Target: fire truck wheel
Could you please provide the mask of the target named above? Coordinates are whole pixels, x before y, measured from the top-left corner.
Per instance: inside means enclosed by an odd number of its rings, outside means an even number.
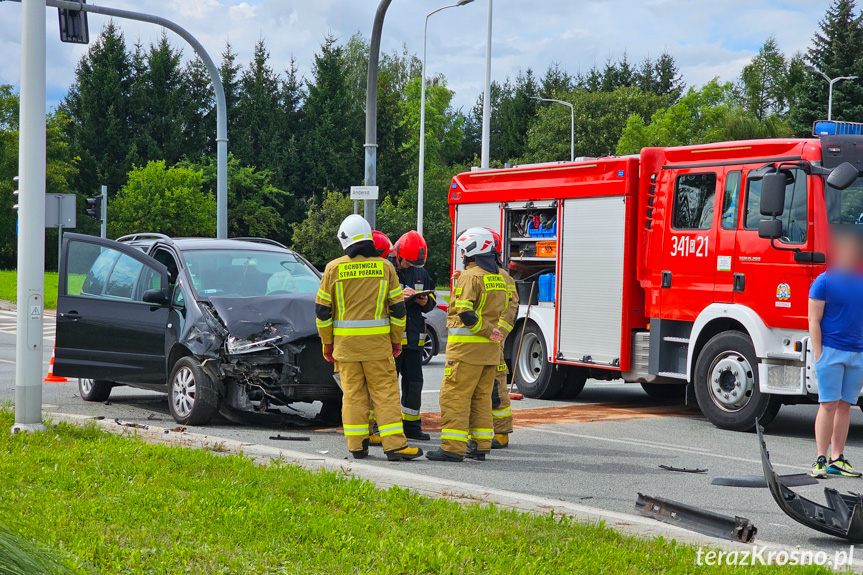
[[[565,368],[561,365],[561,369],[566,369],[561,391],[557,394],[557,399],[574,399],[581,393],[584,388],[588,378],[588,371],[586,368],[571,366]]]
[[[715,336],[704,345],[696,361],[694,386],[697,402],[702,412],[709,421],[719,428],[736,431],[747,431],[754,428],[756,419],[760,419],[761,425],[767,425],[773,420],[781,406],[781,400],[768,394],[761,393],[759,389],[756,353],[750,338],[742,332],[725,332]]]
[[[520,353],[514,360],[514,379],[519,392],[530,398],[541,399],[552,399],[557,397],[560,392],[564,382],[565,371],[556,369],[554,365],[548,361],[547,350],[544,337],[539,327],[533,323],[529,323],[526,327]]]

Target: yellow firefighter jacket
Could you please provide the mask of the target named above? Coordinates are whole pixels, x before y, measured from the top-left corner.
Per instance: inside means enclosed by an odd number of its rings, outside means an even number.
[[[452,295],[447,317],[448,339],[446,353],[447,361],[457,360],[474,365],[498,365],[500,356],[500,344],[489,339],[494,329],[500,327],[499,322],[502,313],[508,305],[507,285],[501,274],[489,273],[471,262],[459,277]],[[467,325],[462,317],[468,317],[474,322]]]
[[[392,316],[390,308],[404,303],[403,291],[393,266],[383,258],[358,256],[354,258],[344,256],[330,262],[326,267],[316,299],[317,309],[329,308],[331,313],[316,313],[316,323],[323,345],[334,343],[334,360],[348,362],[383,360],[392,357],[392,343],[401,343],[406,321],[403,312],[400,318]]]
[[[510,274],[502,268],[498,269],[506,284],[507,294],[507,305],[498,322],[499,328],[507,337],[512,332],[519,309],[519,300],[515,281]]]

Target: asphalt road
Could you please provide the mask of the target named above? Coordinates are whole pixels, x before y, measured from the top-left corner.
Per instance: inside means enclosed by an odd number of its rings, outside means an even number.
[[[493,451],[486,462],[434,463],[424,459],[408,463],[388,463],[378,447],[366,461],[381,466],[402,465],[414,472],[633,514],[637,492],[663,497],[728,515],[748,517],[757,527],[759,540],[825,550],[848,549],[843,540],[824,536],[792,521],[777,506],[767,490],[711,486],[711,479],[717,476],[762,474],[756,434],[721,431],[710,424],[695,410],[650,400],[638,385],[590,382],[577,400],[562,402],[526,400],[512,402],[518,423],[509,450]],[[167,428],[175,427],[164,395],[127,388],[116,388],[107,404],[83,402],[78,396],[76,382],[44,384],[43,398],[45,411],[100,416]],[[340,431],[299,425],[277,428],[259,425],[240,425],[218,416],[211,424],[195,432],[311,453],[325,452],[332,457],[349,456]],[[814,457],[813,427],[815,406],[785,406],[766,433],[772,461],[781,474],[807,472]],[[14,336],[0,326],[0,403],[14,398]],[[425,370],[424,412],[437,412],[440,383],[443,373],[443,357],[438,355]],[[825,484],[843,491],[863,491],[863,479],[831,478],[818,485],[794,489],[801,494],[822,503]],[[863,469],[863,412],[853,410],[847,457]],[[661,463],[677,467],[708,469],[704,474],[686,474],[660,470]],[[268,439],[277,434],[310,438],[309,442],[277,441]],[[317,405],[297,405],[301,414],[314,416]],[[434,432],[432,442],[416,442],[425,449],[436,447],[440,435]],[[46,333],[45,371],[50,358],[51,334]]]

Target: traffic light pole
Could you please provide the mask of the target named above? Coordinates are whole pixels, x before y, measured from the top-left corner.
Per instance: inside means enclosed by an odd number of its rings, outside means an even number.
[[[101,188],[101,200],[102,204],[101,211],[101,238],[107,238],[107,208],[108,192],[107,186],[103,185]]]
[[[218,70],[212,59],[197,39],[182,27],[167,19],[157,16],[137,12],[62,0],[40,0],[41,8],[51,7],[73,11],[80,11],[99,14],[122,19],[128,19],[156,24],[173,31],[189,43],[204,63],[210,75],[216,97],[217,121],[217,237],[222,239],[227,238],[228,223],[227,218],[227,204],[228,200],[227,187],[227,122],[225,94]],[[44,44],[44,12],[42,35]],[[16,2],[22,2],[22,0],[10,0]],[[24,0],[25,6],[28,0]]]
[[[19,170],[20,178],[18,252],[17,261],[17,319],[16,342],[15,422],[11,432],[26,432],[43,430],[42,417],[43,318],[44,300],[46,138],[46,29],[45,18],[46,0],[22,0],[21,65],[19,148]]]

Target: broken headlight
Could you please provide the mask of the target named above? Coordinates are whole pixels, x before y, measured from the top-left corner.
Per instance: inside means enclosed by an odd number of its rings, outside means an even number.
[[[255,341],[238,339],[230,335],[225,344],[227,354],[232,355],[238,355],[256,352],[275,347],[277,343],[281,340],[281,336],[272,337],[265,339]]]

